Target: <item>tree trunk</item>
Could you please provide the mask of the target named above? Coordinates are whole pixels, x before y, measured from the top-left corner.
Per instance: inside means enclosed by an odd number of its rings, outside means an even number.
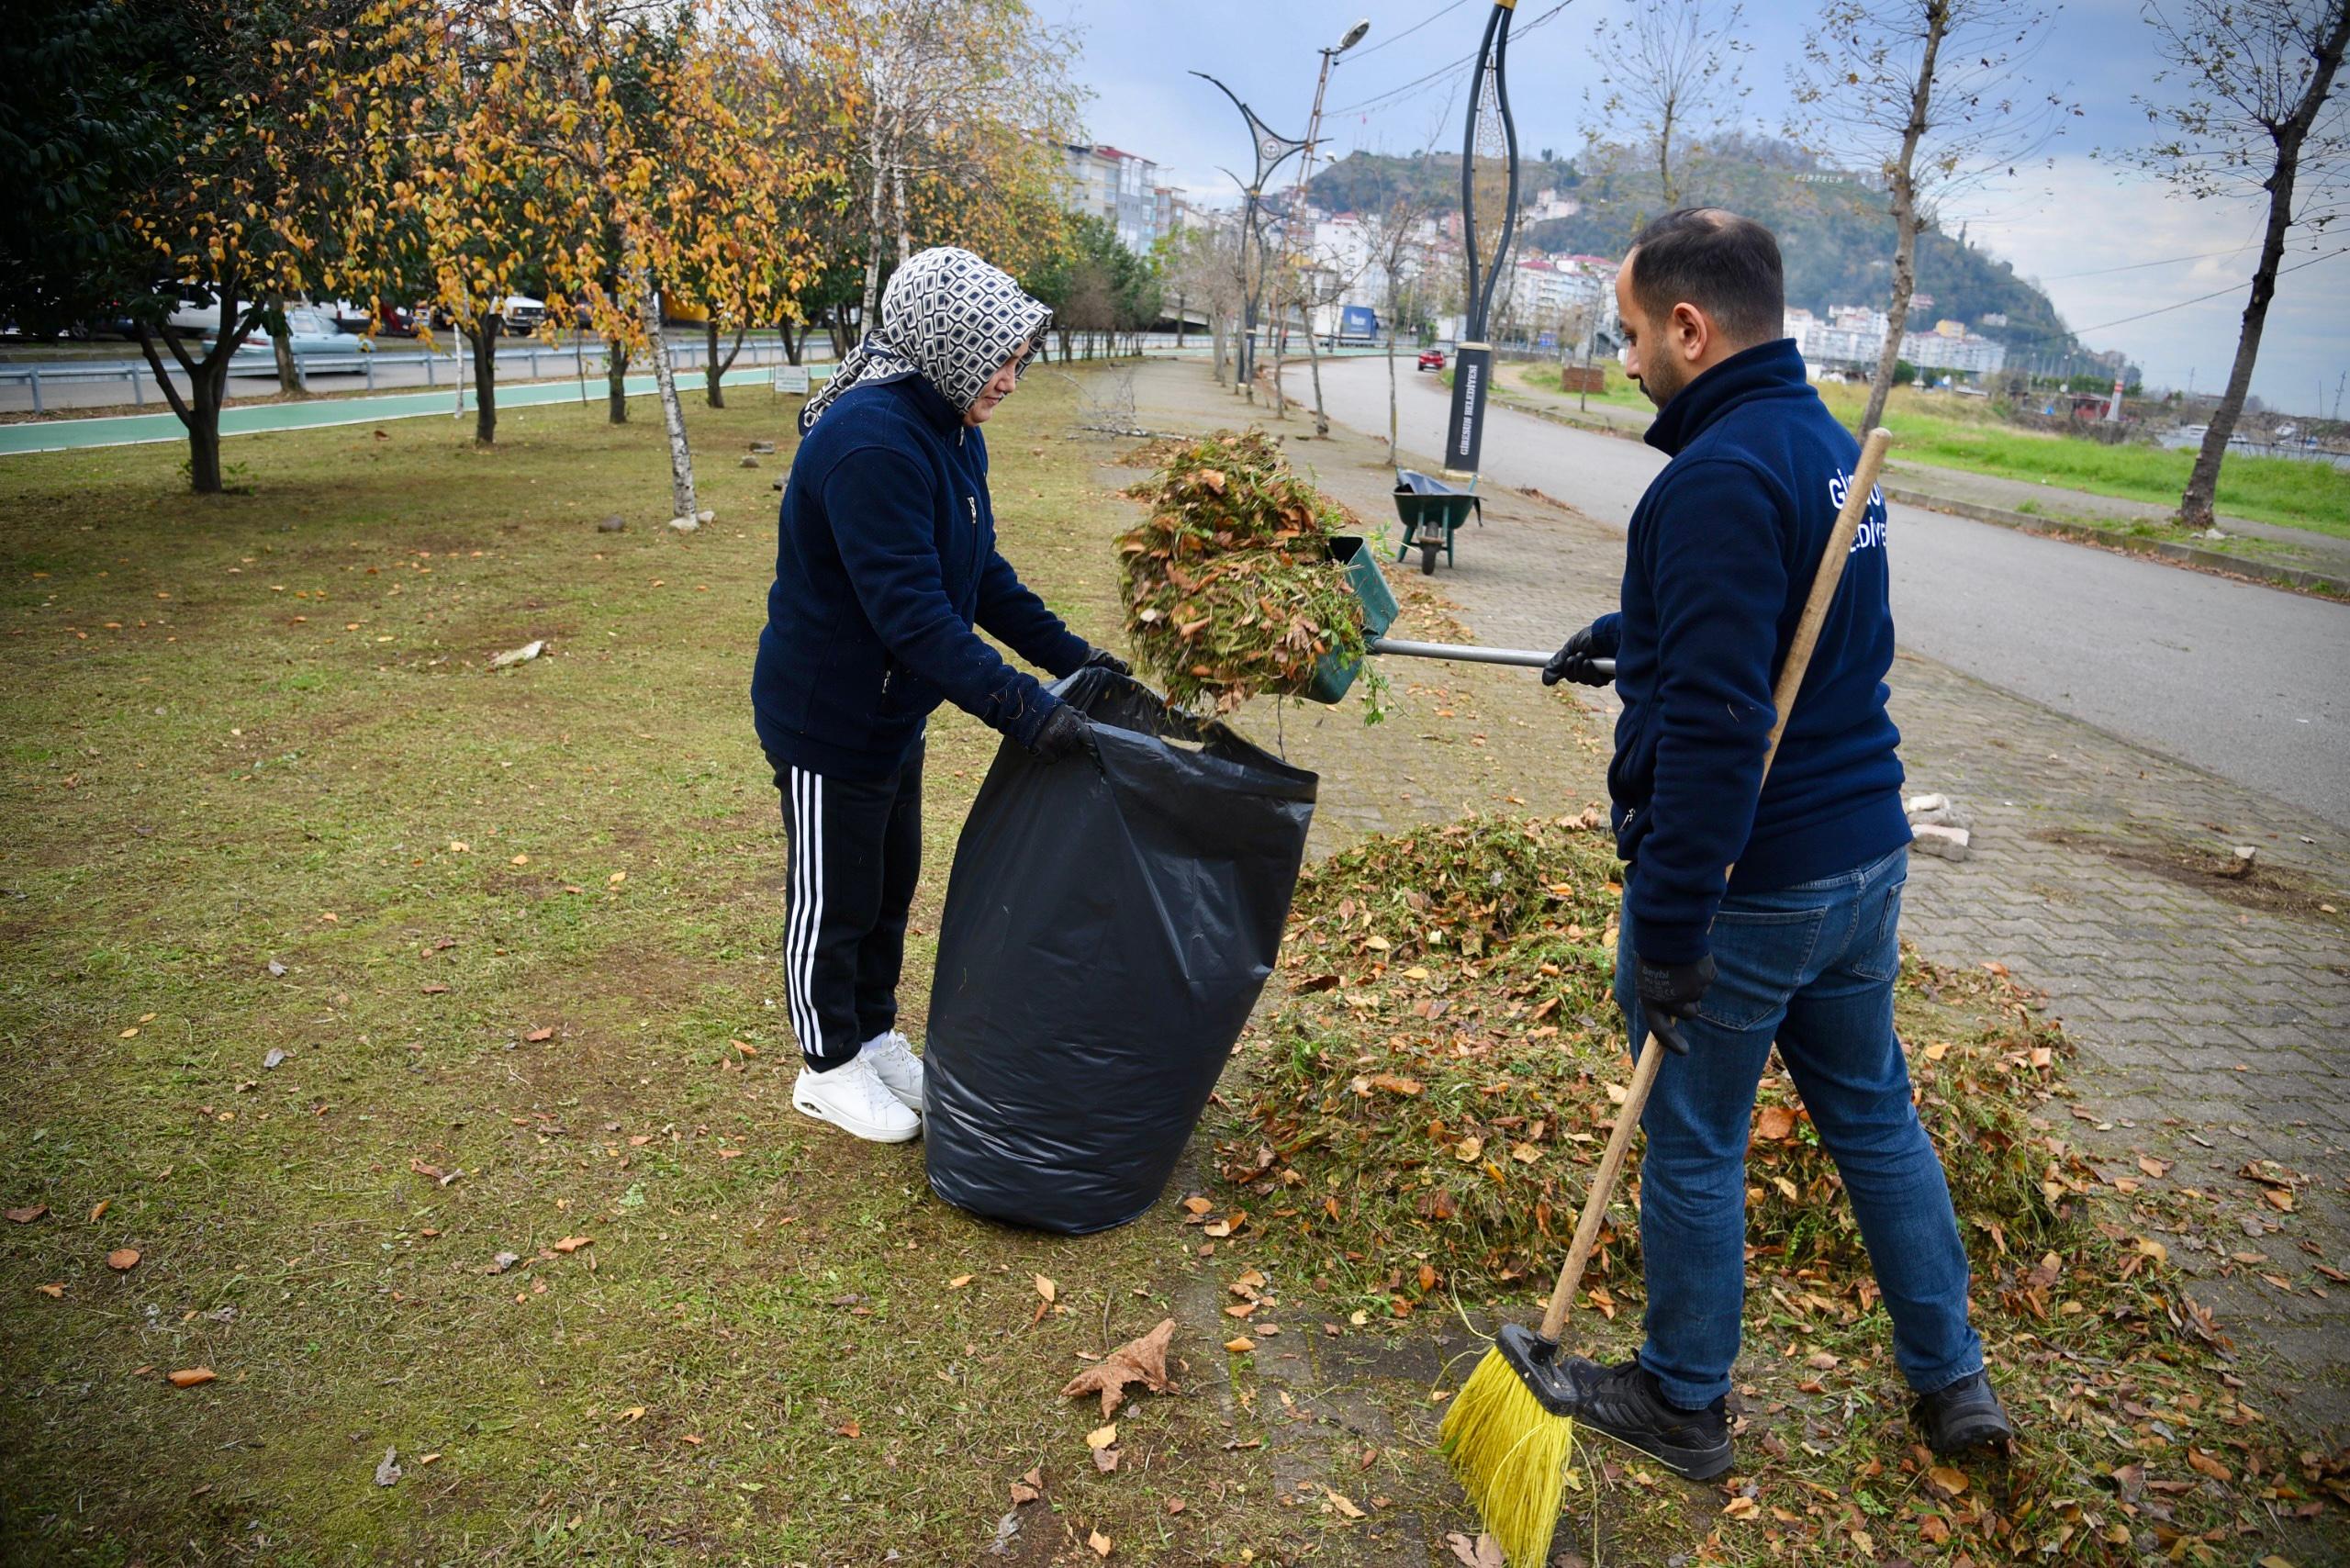
[[[275,371],[281,396],[289,398],[306,398],[309,393],[303,382],[299,366],[290,344],[290,333],[283,314],[283,297],[273,295],[268,299],[271,325],[269,329],[275,365]]]
[[[1668,102],[1661,118],[1658,146],[1658,158],[1662,199],[1666,212],[1673,211],[1678,206],[1676,186],[1673,178],[1671,163],[1671,146],[1675,107]]]
[[[640,261],[633,272],[639,312],[648,337],[648,346],[658,386],[670,458],[673,484],[672,518],[694,518],[699,513],[691,456],[673,364],[661,329],[659,308],[647,271]]]
[[[473,348],[473,365],[476,404],[476,444],[484,446],[494,445],[497,420],[494,365],[498,326],[495,316],[460,329]]]
[[[1899,154],[1889,183],[1897,240],[1886,341],[1882,346],[1866,408],[1857,431],[1863,441],[1880,421],[1890,395],[1915,283],[1915,246],[1919,225],[1914,169],[1917,149],[1926,130],[1940,47],[1950,19],[1949,0],[1927,0],[1928,31],[1912,92],[1909,117],[1905,125]]]
[[[724,409],[722,378],[726,366],[721,364],[719,353],[720,329],[716,315],[714,311],[706,318],[706,356],[705,372],[707,402],[711,409]]]
[[[1391,466],[1398,463],[1399,414],[1394,346],[1395,330],[1392,318],[1393,304],[1391,300],[1391,319],[1387,335],[1386,356],[1389,388],[1389,440]]]
[[[896,257],[898,266],[903,266],[911,254],[909,218],[906,202],[903,168],[892,169],[892,196],[896,223]]]
[[[2277,154],[2267,186],[2270,198],[2262,252],[2243,315],[2238,346],[2225,388],[2214,410],[2180,504],[2179,521],[2189,529],[2205,530],[2214,526],[2217,481],[2230,440],[2240,419],[2274,294],[2279,264],[2293,219],[2292,202],[2305,139],[2327,96],[2350,43],[2350,6],[2337,12],[2331,36],[2320,48],[2311,81],[2295,115],[2276,131]]]
[[[1315,409],[1315,433],[1317,437],[1328,437],[1330,427],[1324,398],[1315,324],[1310,303],[1307,308],[1306,332]]]
[[[789,364],[796,366],[802,363],[802,353],[805,342],[805,332],[795,338],[792,322],[788,317],[778,322],[780,339]]]
[[[629,356],[626,342],[615,337],[607,341],[608,409],[609,421],[615,426],[628,423],[627,395],[625,382]]]
[[[877,320],[883,240],[883,226],[888,172],[887,162],[877,147],[868,206],[868,251],[862,306],[862,319],[869,325]]]

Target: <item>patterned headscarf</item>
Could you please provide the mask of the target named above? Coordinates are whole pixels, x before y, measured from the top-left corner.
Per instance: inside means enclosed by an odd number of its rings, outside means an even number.
[[[960,413],[969,409],[996,372],[1017,353],[1020,375],[1041,348],[1052,310],[1024,292],[1011,276],[966,250],[939,246],[914,253],[892,275],[881,299],[879,325],[845,356],[826,386],[807,402],[799,420],[803,434],[838,395],[861,383],[920,374]]]

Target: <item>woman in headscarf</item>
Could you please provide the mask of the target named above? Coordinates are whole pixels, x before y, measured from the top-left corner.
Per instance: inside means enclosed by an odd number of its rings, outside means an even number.
[[[919,1134],[923,1067],[896,1026],[895,990],[919,868],[921,778],[926,715],[949,700],[1049,762],[1090,747],[1086,722],[978,636],[975,624],[1058,678],[1091,664],[1127,666],[1077,637],[1020,579],[997,549],[981,427],[1041,347],[1051,313],[1002,272],[964,250],[936,247],[909,257],[885,290],[878,327],[845,358],[827,387],[809,400],[781,508],[778,565],[752,682],[757,732],[782,795],[789,871],[784,958],[790,1021],[804,1060],[792,1097],[795,1108],[870,1141],[903,1141]]]

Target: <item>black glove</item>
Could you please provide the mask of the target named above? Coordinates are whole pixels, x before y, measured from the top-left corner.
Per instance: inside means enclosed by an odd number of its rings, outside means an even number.
[[[1033,757],[1047,765],[1057,763],[1076,753],[1093,753],[1095,745],[1089,723],[1075,709],[1064,702],[1057,703],[1026,747]]]
[[[1563,680],[1596,687],[1612,685],[1613,678],[1597,673],[1593,667],[1593,660],[1599,655],[1594,646],[1594,627],[1587,626],[1574,633],[1544,666],[1541,678],[1544,686],[1553,686]]]
[[[1693,963],[1656,963],[1641,959],[1635,954],[1637,990],[1644,1017],[1657,1037],[1677,1054],[1687,1055],[1688,1047],[1678,1023],[1692,1014],[1717,975],[1717,967],[1710,954]]]
[[[1087,655],[1080,666],[1080,669],[1098,667],[1107,669],[1121,677],[1131,677],[1132,669],[1127,662],[1106,649],[1094,647],[1089,649]]]

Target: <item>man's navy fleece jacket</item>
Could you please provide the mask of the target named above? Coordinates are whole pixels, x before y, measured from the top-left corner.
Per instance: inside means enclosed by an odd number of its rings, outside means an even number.
[[[1673,459],[1645,492],[1631,519],[1619,611],[1595,623],[1595,654],[1615,655],[1622,702],[1609,780],[1619,855],[1634,868],[1626,890],[1642,959],[1690,963],[1708,953],[1707,932],[1733,861],[1732,892],[1780,890],[1855,868],[1908,843],[1897,730],[1886,711],[1894,633],[1888,603],[1886,505],[1872,494],[1767,782],[1758,793],[1778,672],[1858,457],[1858,446],[1813,391],[1792,340],[1746,349],[1692,381],[1667,403],[1645,438]]]
[[[984,440],[922,375],[862,384],[843,394],[812,426],[795,456],[781,506],[777,571],[751,684],[757,734],[770,762],[846,779],[885,779],[903,765],[933,709],[947,700],[1026,745],[1058,701],[971,631],[975,623],[1056,677],[1075,671],[1091,650],[1030,590],[996,550]]]

